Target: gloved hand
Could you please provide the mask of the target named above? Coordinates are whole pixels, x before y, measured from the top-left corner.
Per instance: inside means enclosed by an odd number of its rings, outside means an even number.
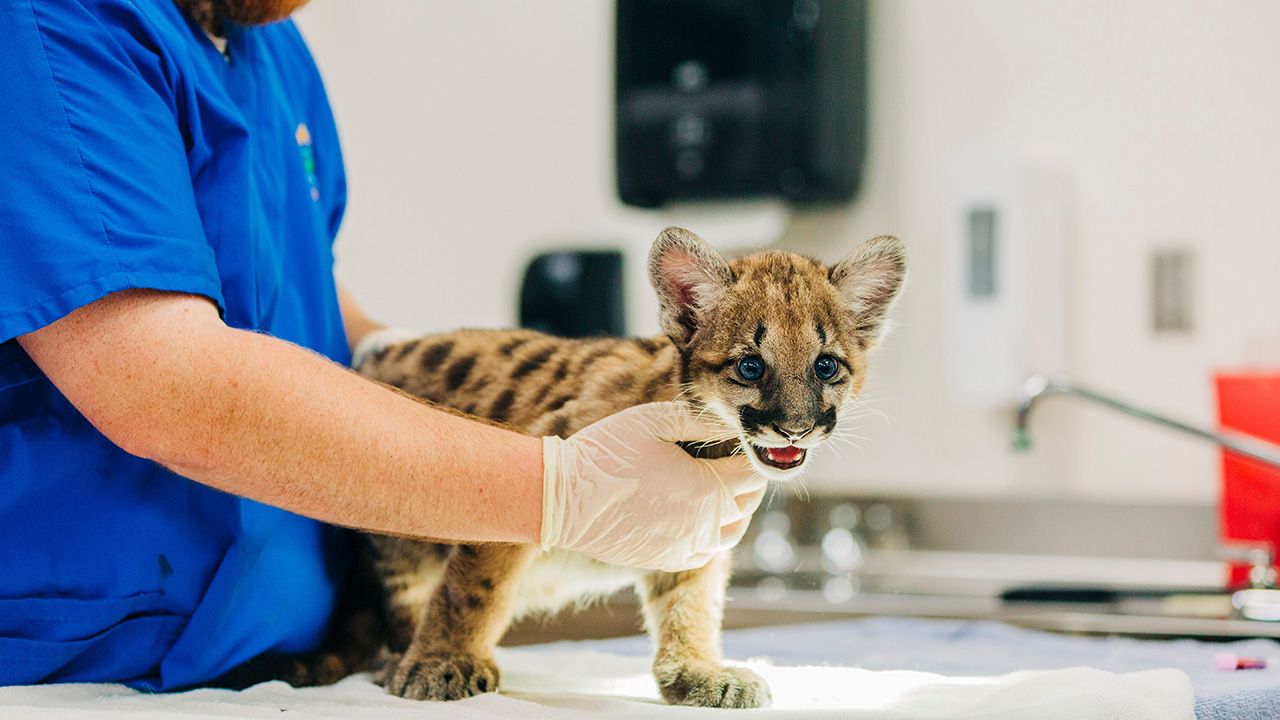
[[[735,546],[745,533],[750,516],[759,506],[767,485],[766,479],[754,473],[747,458],[740,453],[719,460],[696,460],[673,442],[678,441],[705,441],[723,437],[725,430],[695,417],[687,403],[669,402],[637,406],[595,422],[567,439],[544,437],[544,493],[541,544],[544,549],[555,547],[579,551],[605,563],[674,572],[704,566],[715,554]]]
[[[383,327],[365,335],[356,346],[352,353],[351,368],[358,370],[365,360],[374,353],[385,348],[422,337],[422,332],[399,327]]]

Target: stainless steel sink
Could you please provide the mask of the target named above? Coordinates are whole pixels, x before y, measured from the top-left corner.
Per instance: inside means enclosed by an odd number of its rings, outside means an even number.
[[[1238,619],[1226,588],[1229,566],[1217,559],[1216,512],[1208,506],[1144,506],[1024,501],[887,500],[834,498],[770,508],[738,551],[738,567],[729,596],[729,618],[750,616],[756,622],[883,615],[996,620],[1050,631],[1156,637],[1233,638],[1280,637],[1280,624]],[[823,541],[835,526],[834,507],[857,502],[857,510],[844,514],[861,519],[850,529],[859,539],[844,567],[833,561]],[[869,509],[878,504],[891,519],[878,530],[866,526]]]
[[[762,571],[754,545],[768,519],[761,513],[740,548],[725,614],[725,627],[744,627],[881,615],[1001,621],[1025,627],[1065,633],[1201,639],[1280,638],[1280,624],[1234,618],[1230,594],[1224,590],[1228,566],[1219,559],[1215,508],[1208,506],[1127,506],[1066,502],[815,498],[783,505],[787,515],[785,535],[793,544],[783,568]],[[640,631],[635,597],[628,591],[583,611],[523,624],[506,639],[510,643],[632,634]],[[850,572],[833,572],[819,548],[839,505],[857,504],[858,566]],[[871,509],[879,504],[892,522],[874,523]],[[779,511],[779,502],[765,510]]]
[[[1157,637],[1189,637],[1207,639],[1261,637],[1280,638],[1280,624],[1234,618],[1230,594],[1222,589],[1227,566],[1220,562],[911,551],[870,551],[857,573],[837,574],[810,572],[779,574],[748,572],[736,574],[729,595],[731,613],[747,612],[766,622],[770,611],[795,622],[797,614],[825,618],[887,615],[992,620],[1057,632]]]

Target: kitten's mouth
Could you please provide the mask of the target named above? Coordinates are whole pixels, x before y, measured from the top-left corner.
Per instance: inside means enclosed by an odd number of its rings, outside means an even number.
[[[791,445],[780,447],[763,447],[743,440],[741,445],[750,447],[760,463],[773,470],[786,471],[795,469],[803,465],[807,457],[807,449]],[[739,446],[739,440],[726,440],[712,443],[686,442],[677,443],[687,452],[694,457],[704,459],[711,459],[727,457],[737,451]]]
[[[807,450],[793,445],[782,447],[764,447],[752,445],[753,450],[760,461],[770,467],[780,470],[789,470],[800,466],[806,460]]]

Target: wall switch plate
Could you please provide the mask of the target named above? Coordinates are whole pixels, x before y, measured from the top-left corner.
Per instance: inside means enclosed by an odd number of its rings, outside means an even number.
[[[1071,282],[1070,259],[1071,214],[1070,177],[1058,168],[1025,157],[1010,148],[975,146],[956,152],[946,163],[949,176],[944,203],[949,221],[944,239],[942,293],[947,386],[949,394],[967,407],[1004,409],[1013,405],[1024,379],[1035,373],[1071,373],[1070,313]]]
[[[1152,254],[1152,327],[1156,333],[1189,333],[1193,331],[1193,295],[1194,257],[1190,249],[1159,249]]]
[[[997,267],[998,210],[993,207],[984,206],[971,208],[968,213],[968,291],[971,298],[995,297],[997,285]]]

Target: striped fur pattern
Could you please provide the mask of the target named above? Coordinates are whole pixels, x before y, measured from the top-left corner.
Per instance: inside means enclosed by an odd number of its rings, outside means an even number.
[[[654,400],[674,398],[679,392],[678,356],[674,346],[667,338],[601,339],[562,339],[527,330],[494,331],[465,330],[395,346],[371,357],[361,372],[430,401],[522,429],[532,434],[568,436],[574,431],[621,408]]]
[[[427,400],[533,434],[568,436],[588,424],[635,404],[685,398],[722,427],[721,445],[747,452],[759,472],[783,481],[801,472],[808,450],[831,438],[863,384],[868,350],[880,339],[884,316],[905,278],[905,252],[896,238],[872,239],[834,267],[795,254],[771,251],[727,261],[691,231],[671,227],[658,236],[650,255],[650,277],[659,296],[664,337],[619,339],[562,339],[527,330],[463,330],[386,348],[366,361],[360,372]],[[379,677],[389,692],[409,698],[448,700],[496,690],[500,680],[492,652],[511,620],[525,614],[546,612],[635,585],[643,601],[646,625],[655,641],[654,673],[664,699],[672,704],[749,709],[769,704],[769,688],[759,676],[746,669],[724,667],[720,652],[720,626],[729,569],[727,553],[700,570],[672,574],[611,567],[570,552],[512,545],[446,546],[371,535],[369,544],[386,593],[392,654]],[[743,358],[758,359],[763,374],[743,373]]]

